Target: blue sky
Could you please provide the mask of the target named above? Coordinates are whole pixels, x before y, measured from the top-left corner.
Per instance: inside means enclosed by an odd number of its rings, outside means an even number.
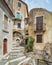
[[[29,11],[30,10],[33,8],[43,8],[47,9],[47,10],[52,12],[52,0],[22,0],[28,4]]]

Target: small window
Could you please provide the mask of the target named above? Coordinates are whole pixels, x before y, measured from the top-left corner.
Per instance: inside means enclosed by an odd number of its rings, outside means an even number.
[[[36,38],[36,43],[42,43],[42,35],[37,35]]]
[[[17,14],[20,14],[18,11]]]
[[[8,27],[8,18],[5,14],[4,16],[4,28],[7,29]]]
[[[25,25],[29,24],[28,23],[28,21],[25,21]]]
[[[21,23],[18,23],[18,28],[21,28]]]
[[[21,7],[21,3],[19,1],[18,3],[18,7]]]

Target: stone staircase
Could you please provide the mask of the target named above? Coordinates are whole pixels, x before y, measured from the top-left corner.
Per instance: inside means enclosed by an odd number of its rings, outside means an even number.
[[[21,65],[20,63],[23,63],[22,61],[26,62],[27,61],[31,59],[24,54],[24,47],[20,46],[17,45],[17,44],[14,43],[12,44],[12,49],[11,49],[11,52],[9,53],[6,56],[0,60],[0,65],[18,65],[18,64]],[[25,61],[24,61],[25,60]]]
[[[8,58],[12,59],[16,59],[16,58],[24,56],[24,47],[16,47],[12,48],[12,50],[9,55],[11,56]]]
[[[48,64],[45,62],[41,60],[39,61],[39,63],[37,62],[37,59],[35,59],[35,56],[33,52],[32,53],[30,52],[30,53],[24,54],[24,50],[25,48],[21,46],[18,45],[18,44],[14,43],[12,44],[12,49],[11,49],[11,52],[6,55],[5,55],[5,57],[4,57],[0,60],[0,65],[52,65],[52,63],[50,63]],[[38,63],[38,64],[37,64]]]

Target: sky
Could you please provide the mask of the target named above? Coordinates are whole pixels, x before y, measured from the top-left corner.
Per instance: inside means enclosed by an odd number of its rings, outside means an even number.
[[[42,8],[47,9],[47,10],[52,12],[52,0],[22,0],[27,3],[29,10],[29,11],[33,8]]]

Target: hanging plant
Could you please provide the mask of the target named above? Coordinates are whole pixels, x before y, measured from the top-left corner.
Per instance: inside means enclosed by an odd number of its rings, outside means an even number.
[[[34,38],[30,37],[28,41],[28,46],[27,44],[28,47],[29,52],[30,51],[34,51],[33,50]]]

